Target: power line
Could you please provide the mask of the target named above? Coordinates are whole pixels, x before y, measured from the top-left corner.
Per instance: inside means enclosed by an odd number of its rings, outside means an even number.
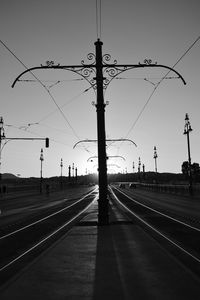
[[[96,0],[96,25],[97,39],[101,39],[101,0]]]
[[[153,90],[152,92],[145,103],[138,115],[136,119],[129,130],[125,136],[126,137],[128,136],[133,129],[140,118],[146,107],[150,101],[153,95],[158,87],[158,85],[156,85]]]
[[[29,127],[33,125],[37,125],[42,126],[38,123],[28,123],[30,124],[19,126],[18,126],[10,124],[5,124],[5,127],[13,128],[18,129],[18,130],[27,132],[33,135],[35,135],[39,137],[44,137],[39,134],[28,129]],[[49,140],[54,142],[57,143],[62,144],[71,148],[71,145],[58,141],[52,138],[49,138]]]
[[[189,47],[177,61],[172,67],[173,69],[184,57],[193,47],[200,39],[200,36],[198,36],[198,37]],[[171,71],[170,69],[165,75],[158,83],[158,85],[162,82]]]
[[[29,71],[34,78],[39,82],[49,95],[50,97],[53,101],[59,111],[67,123],[68,125],[71,129],[75,136],[80,140],[80,138],[74,129],[71,125],[67,118],[57,103],[55,99],[52,94],[51,94],[49,90],[42,82],[32,71]],[[18,62],[20,62],[27,71],[28,69],[28,68],[14,53],[14,52],[9,49],[5,43],[1,40],[0,39],[0,43],[15,57]],[[83,148],[86,150],[84,151],[90,152],[87,148],[83,145]],[[92,86],[88,88],[87,88],[84,92],[88,91]]]
[[[52,94],[51,94],[49,90],[42,82],[39,78],[35,76],[35,74],[31,71],[29,71],[34,78],[39,82],[49,95],[52,100],[56,106],[60,113],[63,117],[67,123],[69,127],[70,127],[74,134],[78,139],[80,139],[76,132],[72,126],[63,112],[57,103],[55,99]],[[15,57],[18,62],[20,62],[20,64],[22,64],[25,69],[28,70],[28,67],[16,56],[14,52],[9,49],[5,43],[1,40],[0,39],[0,43]]]
[[[84,91],[73,97],[61,106],[59,107],[62,108],[69,104],[78,98],[83,94],[90,90],[92,87],[92,86],[88,88],[84,90]],[[40,119],[38,122],[39,123],[43,121],[49,117],[56,112],[57,112],[57,109],[55,109],[55,110],[49,113]]]
[[[117,77],[114,79],[123,80],[146,80],[144,81],[157,80],[161,78],[159,77],[147,77],[149,78],[145,77]],[[165,77],[165,79],[179,79],[179,77],[177,76],[168,76],[170,77]]]
[[[101,29],[102,25],[101,22],[102,24],[101,15],[101,0],[99,0],[100,2],[99,15],[100,13],[100,40],[101,38]]]
[[[48,90],[49,89],[58,84],[64,82],[70,82],[77,81],[81,81],[85,80],[82,78],[78,78],[80,79],[72,79],[64,80],[60,80],[54,81],[56,80],[41,80],[41,82],[50,83],[52,84],[48,86]],[[38,82],[37,80],[29,79],[20,79],[17,81],[26,82]]]
[[[129,130],[125,136],[126,137],[128,136],[135,126],[140,118],[146,107],[150,101],[153,95],[157,89],[160,84],[161,84],[163,80],[167,78],[168,74],[172,71],[170,70],[165,74],[157,84],[155,84],[155,86],[152,92],[145,103],[138,115],[136,119]],[[172,67],[173,69],[193,47],[200,39],[200,36],[198,36],[198,37],[190,46],[177,61]]]

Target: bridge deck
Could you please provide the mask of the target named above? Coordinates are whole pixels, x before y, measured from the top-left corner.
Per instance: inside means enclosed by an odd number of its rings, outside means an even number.
[[[96,226],[97,206],[97,202],[91,209],[89,216],[76,226],[67,234],[55,244],[41,255],[31,264],[6,285],[0,292],[0,296],[1,300],[10,300],[14,299],[27,300],[39,300],[94,299],[106,300],[115,299],[163,299],[161,300],[170,299],[195,299],[200,291],[200,285],[198,280],[169,254],[152,238],[146,233],[135,223],[131,224],[119,211],[112,207],[110,219],[112,223],[108,226]]]

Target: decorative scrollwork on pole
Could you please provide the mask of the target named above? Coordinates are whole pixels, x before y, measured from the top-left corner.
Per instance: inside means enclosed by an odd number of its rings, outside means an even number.
[[[93,61],[89,64],[87,64],[87,66],[90,65],[91,66],[95,64],[96,62],[96,57],[94,53],[89,53],[87,54],[87,58],[89,61]],[[84,60],[82,60],[81,63],[84,67],[86,65]]]
[[[116,77],[123,72],[127,70],[127,66],[119,67],[114,66],[116,65],[105,65],[104,74],[105,75],[104,86],[103,84],[104,90],[105,90],[111,81]]]
[[[142,64],[149,65],[157,65],[157,62],[152,63],[152,59],[144,59],[143,64],[139,62],[139,65],[144,65]]]
[[[102,58],[102,61],[104,65],[107,65],[107,61],[108,63],[111,59],[111,55],[109,54],[104,54]],[[117,64],[117,60],[114,60],[112,64],[112,65],[116,65]]]
[[[78,74],[88,81],[89,83],[96,92],[96,82],[94,78],[95,78],[96,74],[95,63],[96,65],[96,57],[94,53],[90,53],[86,55],[89,62],[88,65],[83,59],[81,62],[82,67],[78,68],[71,68],[71,72],[72,71]]]
[[[54,64],[56,63],[52,60],[47,60],[45,65],[42,65],[41,63],[41,67],[46,66],[47,67],[51,67],[60,66],[60,64]]]
[[[104,80],[103,85],[104,90],[105,90],[113,78],[117,76],[118,75],[118,71],[116,67],[117,63],[117,59],[113,60],[113,63],[110,64],[111,58],[112,58],[110,54],[107,53],[102,56],[102,60],[104,68],[103,72],[104,76]]]

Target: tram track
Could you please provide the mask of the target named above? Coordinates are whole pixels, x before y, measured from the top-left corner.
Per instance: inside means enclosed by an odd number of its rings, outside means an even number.
[[[110,188],[112,201],[119,207],[121,207],[131,219],[133,219],[157,240],[169,251],[182,263],[196,275],[200,278],[200,229],[181,220],[173,217],[167,214],[149,206],[138,201],[132,196],[128,195],[123,191],[113,186]]]
[[[69,230],[76,223],[82,218],[87,210],[97,197],[98,193],[96,188],[77,200],[72,202],[64,208],[60,208],[55,211],[50,213],[44,217],[38,217],[38,219],[15,230],[10,231],[10,232],[0,236],[0,246],[1,250],[0,263],[0,284],[4,283],[36,256],[49,246]]]

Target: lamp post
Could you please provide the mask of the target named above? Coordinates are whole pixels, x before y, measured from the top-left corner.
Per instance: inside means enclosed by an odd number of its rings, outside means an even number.
[[[155,160],[155,173],[157,173],[157,156],[158,158],[156,146],[154,146],[154,157],[153,157]]]
[[[132,166],[133,170],[133,174],[135,169],[134,161]]]
[[[140,175],[141,169],[141,160],[139,156],[138,163],[138,178],[140,183],[141,179],[141,173]]]
[[[98,225],[109,225],[108,196],[107,169],[106,159],[105,123],[105,110],[106,102],[104,102],[104,93],[110,82],[120,74],[126,71],[138,68],[165,68],[173,72],[186,84],[182,76],[177,71],[170,67],[156,63],[152,63],[152,59],[145,59],[144,63],[132,64],[118,64],[116,60],[111,63],[111,54],[102,54],[102,42],[99,38],[95,43],[95,53],[90,53],[86,56],[90,63],[86,64],[83,59],[80,65],[65,65],[55,64],[54,61],[47,61],[45,65],[39,65],[41,66],[27,69],[16,78],[12,85],[13,88],[18,80],[19,81],[20,77],[29,71],[34,76],[32,71],[39,69],[59,69],[71,71],[81,76],[88,81],[88,82],[94,89],[96,93],[96,104],[95,104],[97,115],[97,129],[98,151],[99,192],[98,209]]]
[[[146,178],[145,173],[145,165],[143,163],[142,168],[143,181],[144,179],[145,181],[145,176]]]
[[[72,171],[73,183],[74,181],[74,162],[72,165]]]
[[[63,163],[62,157],[61,159],[60,165],[61,171],[60,182],[61,188],[61,190],[63,186],[62,177]]]
[[[0,117],[0,194],[1,192],[2,175],[1,164],[1,160],[2,144],[2,140],[5,139],[5,134],[3,124],[3,117]]]
[[[68,179],[70,183],[71,180],[71,166],[69,164],[68,171]]]
[[[43,153],[43,149],[41,149],[40,156],[41,165],[40,166],[40,192],[42,195],[42,187],[43,175],[42,171],[43,171],[42,167],[43,167],[44,156]]]
[[[190,145],[190,139],[189,135],[192,130],[191,125],[190,123],[188,114],[186,112],[185,118],[185,122],[184,133],[187,137],[188,156],[188,167],[189,183],[189,191],[190,195],[193,195],[193,182],[192,177],[191,162]]]
[[[138,173],[140,173],[141,169],[141,160],[139,156],[138,163]]]

